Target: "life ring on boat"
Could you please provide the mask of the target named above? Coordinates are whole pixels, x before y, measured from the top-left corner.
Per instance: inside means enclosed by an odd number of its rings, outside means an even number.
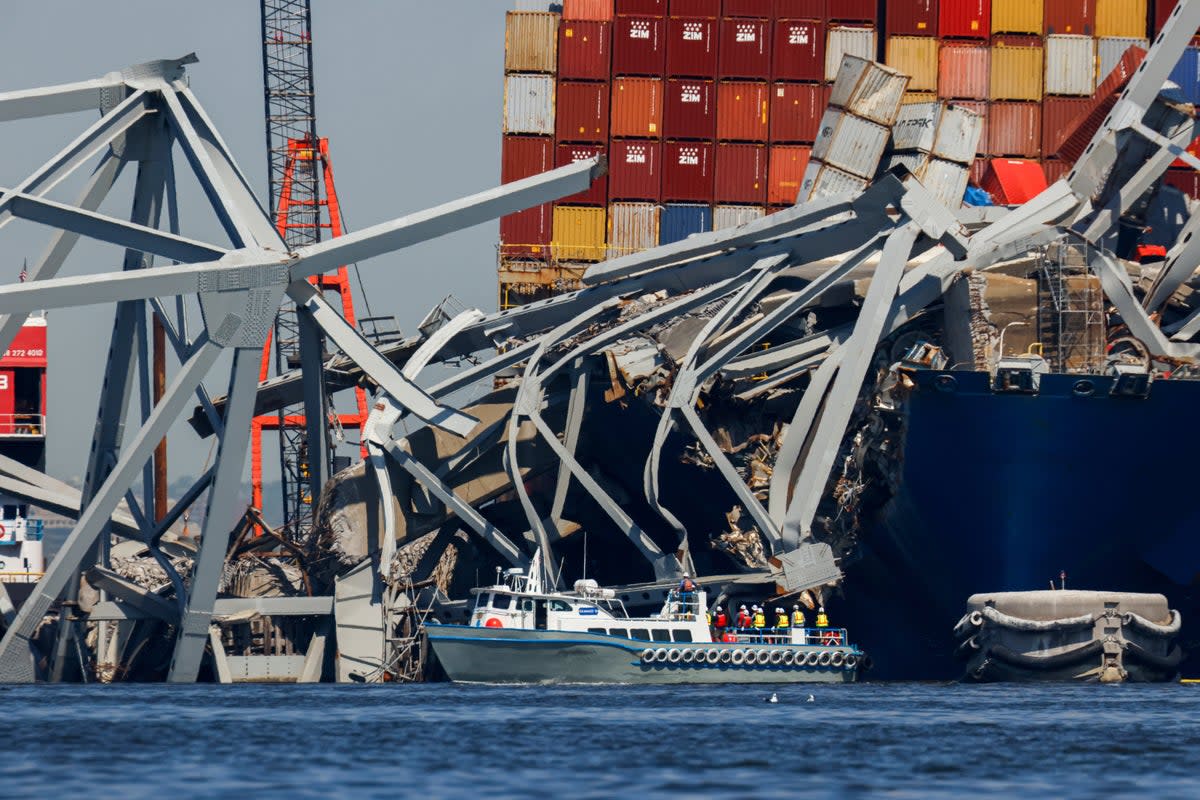
[[[668,657],[668,652],[665,648],[660,648],[655,650],[654,657],[655,662],[661,663],[666,661]]]
[[[781,650],[773,650],[768,652],[768,660],[770,665],[781,665],[784,661],[785,651]]]
[[[710,665],[717,664],[721,656],[721,652],[716,649],[710,649],[705,652],[704,660]]]
[[[674,664],[679,663],[682,658],[683,651],[679,649],[672,649],[667,652],[667,662]]]
[[[732,651],[730,659],[731,663],[736,666],[741,666],[747,661],[747,652],[739,648]]]
[[[782,664],[786,666],[792,666],[795,662],[795,658],[796,654],[795,651],[789,650],[785,650],[782,654]]]
[[[647,648],[641,651],[640,658],[643,663],[650,663],[654,660],[655,656],[655,652],[652,648]]]
[[[846,669],[851,670],[855,668],[858,664],[858,658],[853,654],[847,654],[844,661],[844,665]]]
[[[758,665],[766,665],[770,663],[771,653],[769,650],[759,650],[757,654],[756,661]]]
[[[692,648],[681,650],[681,659],[682,663],[689,664],[693,663],[695,660],[697,651]]]
[[[845,654],[840,650],[832,653],[830,662],[833,667],[839,668],[843,665],[845,658]]]
[[[724,664],[730,664],[732,657],[732,649],[721,649],[718,653],[719,663]]]
[[[485,627],[490,628],[503,628],[503,622],[499,618],[493,617],[489,617],[485,622]]]
[[[832,653],[828,651],[820,653],[818,657],[817,664],[822,667],[829,666],[831,662],[832,658]]]
[[[804,666],[816,666],[818,662],[820,654],[814,651],[811,651],[805,654],[804,661]]]

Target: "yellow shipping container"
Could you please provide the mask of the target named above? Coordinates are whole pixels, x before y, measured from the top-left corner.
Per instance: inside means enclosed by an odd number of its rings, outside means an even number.
[[[506,16],[505,55],[505,72],[556,73],[557,45],[559,17],[558,13],[540,12],[509,11]]]
[[[992,0],[991,13],[991,33],[1001,33],[1026,34],[1043,35],[1044,0]]]
[[[1117,37],[1144,38],[1147,34],[1147,21],[1148,17],[1147,0],[1097,0],[1095,16],[1095,37]]]
[[[886,64],[891,67],[910,76],[909,91],[936,91],[938,79],[938,40],[933,37],[893,36],[887,38],[886,55]]]
[[[991,48],[990,56],[991,60],[989,100],[1012,100],[1041,101],[1043,91],[1043,47],[1024,47],[996,46]]]
[[[939,100],[936,92],[920,92],[908,91],[902,96],[901,105],[935,102]]]
[[[555,206],[553,211],[552,232],[552,254],[557,261],[599,261],[604,259],[606,254],[606,208]]]

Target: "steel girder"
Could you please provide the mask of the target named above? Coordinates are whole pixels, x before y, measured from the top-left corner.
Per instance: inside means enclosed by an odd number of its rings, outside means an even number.
[[[110,520],[120,520],[117,531],[146,540],[157,559],[157,539],[206,489],[208,509],[200,547],[188,584],[165,565],[176,591],[176,640],[169,681],[194,682],[210,637],[210,624],[245,463],[247,434],[257,395],[257,357],[285,292],[303,306],[316,330],[328,335],[363,373],[388,391],[403,410],[462,436],[476,420],[430,398],[335,313],[305,280],[343,263],[359,261],[585,189],[605,169],[603,159],[592,159],[409,216],[290,254],[217,131],[183,80],[183,67],[195,57],[139,65],[101,79],[31,91],[0,94],[0,121],[99,108],[102,118],[12,190],[0,190],[0,220],[19,216],[59,229],[27,283],[0,286],[0,334],[10,341],[29,311],[111,302],[119,304],[109,367],[78,523],[34,592],[0,640],[0,681],[25,682],[38,677],[29,643],[44,614],[91,568],[105,586],[125,589],[106,572]],[[144,518],[130,490],[163,437],[196,393],[219,440],[216,463],[157,526]],[[146,378],[146,303],[163,321],[182,363],[161,401],[145,414],[136,434],[123,443],[135,373]],[[169,153],[179,146],[230,240],[226,245],[196,241],[180,236]],[[124,271],[61,279],[55,275],[80,236],[126,247]],[[140,163],[130,222],[96,212],[124,166],[131,161]],[[49,200],[45,194],[89,159],[102,160],[75,205]],[[218,409],[209,402],[202,382],[225,349],[234,351],[226,401]],[[11,485],[69,509],[71,498],[54,501],[63,488],[48,476],[23,472]],[[199,300],[203,324],[190,332],[185,314],[187,296]],[[171,231],[159,230],[165,194]],[[62,645],[50,674],[61,674],[66,645]],[[130,499],[131,523],[117,512],[123,498]],[[175,319],[171,320],[165,297],[176,297]],[[152,267],[154,255],[179,263]],[[323,364],[309,361],[307,371],[320,373]]]

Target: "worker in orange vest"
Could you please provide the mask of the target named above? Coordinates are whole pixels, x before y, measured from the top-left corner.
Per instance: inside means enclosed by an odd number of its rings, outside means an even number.
[[[723,639],[724,631],[728,625],[728,618],[722,606],[717,606],[714,620],[715,636],[713,637],[715,641],[719,641]]]

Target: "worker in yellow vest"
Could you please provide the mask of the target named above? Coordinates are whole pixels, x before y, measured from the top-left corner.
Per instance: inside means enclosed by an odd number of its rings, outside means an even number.
[[[756,604],[753,608],[752,626],[755,630],[755,633],[758,634],[757,641],[761,641],[763,629],[766,627],[766,620],[764,610]]]
[[[816,626],[820,628],[829,627],[829,621],[825,611],[824,607],[820,607],[816,619]]]
[[[777,607],[776,612],[776,632],[782,634],[786,634],[789,623],[789,618],[782,607]]]

